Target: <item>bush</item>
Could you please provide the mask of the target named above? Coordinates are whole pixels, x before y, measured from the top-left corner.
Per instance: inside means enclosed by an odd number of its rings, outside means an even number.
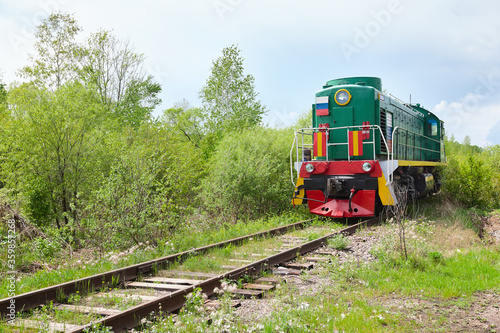
[[[470,139],[467,135],[462,143],[458,143],[453,137],[445,139],[445,145],[448,162],[448,166],[444,169],[443,176],[443,190],[452,199],[458,203],[468,207],[475,207],[483,209],[496,208],[500,203],[500,196],[497,190],[500,185],[500,145],[490,146],[483,148],[477,146],[471,145]]]
[[[202,193],[206,208],[213,214],[220,214],[223,218],[235,221],[248,218],[257,218],[270,213],[279,213],[290,207],[290,198],[293,191],[289,170],[289,152],[291,141],[291,134],[286,130],[280,130],[257,127],[245,131],[228,133],[219,144],[209,161],[208,175],[204,180]]]
[[[464,156],[454,156],[450,158],[448,166],[444,172],[445,183],[444,190],[453,198],[459,202],[467,206],[474,206],[486,208],[493,207],[498,204],[499,200],[498,193],[494,190],[495,178],[499,176],[497,171],[489,165],[489,164],[483,153]]]
[[[137,141],[130,144],[112,166],[111,171],[99,188],[93,192],[93,198],[89,202],[82,221],[82,237],[102,251],[121,249],[137,244],[149,242],[155,244],[158,240],[169,236],[196,207],[197,180],[202,174],[201,152],[194,149],[192,143],[170,142],[167,134],[159,129],[146,128],[133,132]]]

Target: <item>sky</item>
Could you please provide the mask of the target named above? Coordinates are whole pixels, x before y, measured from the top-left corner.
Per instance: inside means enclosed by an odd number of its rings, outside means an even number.
[[[236,44],[241,51],[245,73],[253,75],[258,98],[269,110],[263,121],[270,126],[291,126],[314,102],[315,93],[330,79],[355,76],[373,76],[382,78],[383,90],[406,102],[419,103],[445,121],[446,134],[461,142],[468,135],[473,145],[486,146],[500,143],[500,2],[492,0],[354,0],[350,1],[328,0],[141,0],[85,0],[0,0],[0,68],[4,84],[22,80],[16,74],[17,70],[29,64],[28,54],[33,54],[33,28],[55,10],[72,14],[82,28],[81,41],[100,29],[111,30],[117,38],[131,42],[137,52],[146,55],[144,68],[162,87],[162,104],[154,113],[158,116],[164,110],[185,99],[193,106],[202,106],[198,95],[209,76],[212,62],[220,56],[223,48]]]

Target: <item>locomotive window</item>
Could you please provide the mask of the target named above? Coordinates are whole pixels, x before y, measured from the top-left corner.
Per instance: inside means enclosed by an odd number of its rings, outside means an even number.
[[[438,133],[437,121],[435,119],[431,119],[429,120],[428,121],[428,130],[430,135],[432,136],[436,136]]]

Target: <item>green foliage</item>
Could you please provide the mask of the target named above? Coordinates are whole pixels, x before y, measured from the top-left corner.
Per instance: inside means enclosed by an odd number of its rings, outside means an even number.
[[[429,258],[430,258],[435,262],[443,262],[443,256],[441,252],[436,251],[432,251],[427,254]]]
[[[140,149],[134,137],[141,126],[154,128],[160,127],[150,122],[152,110],[161,102],[158,97],[161,87],[142,71],[143,55],[133,52],[129,44],[120,42],[108,32],[102,31],[92,35],[86,44],[77,44],[76,38],[81,29],[71,14],[53,13],[36,28],[35,55],[29,56],[33,64],[18,71],[21,76],[28,78],[32,82],[12,88],[7,95],[8,108],[0,101],[0,185],[10,188],[14,195],[22,199],[22,212],[38,226],[46,229],[55,226],[60,229],[59,236],[65,236],[69,246],[75,238],[76,229],[82,231],[80,237],[87,238],[84,226],[80,225],[82,216],[87,210],[100,184],[106,183],[111,172],[124,172],[123,178],[134,177],[140,172],[136,167],[136,175],[131,176],[126,162],[121,164],[121,153],[127,149],[127,144],[133,143],[135,148]],[[148,137],[141,137],[144,151],[139,154],[140,158],[151,159]],[[185,195],[186,190],[171,190],[179,197]],[[181,210],[182,203],[172,200],[177,210]],[[159,190],[153,195],[163,195]],[[2,83],[0,92],[4,92]],[[137,181],[144,181],[145,176]]]
[[[35,29],[35,52],[30,57],[30,64],[18,72],[30,81],[7,89],[0,82],[0,183],[19,206],[19,213],[47,236],[33,241],[40,251],[25,257],[20,263],[29,270],[33,261],[56,259],[63,250],[89,246],[101,254],[105,251],[121,249],[148,241],[153,245],[170,238],[191,219],[203,226],[214,223],[199,223],[210,213],[232,221],[282,212],[290,207],[289,199],[292,189],[289,179],[288,150],[291,139],[289,131],[258,128],[266,109],[257,99],[253,76],[244,74],[242,52],[235,46],[224,48],[221,57],[214,61],[211,74],[200,94],[204,108],[194,108],[184,101],[165,111],[161,120],[152,120],[151,111],[159,105],[161,86],[142,70],[144,55],[135,52],[128,42],[121,42],[108,31],[99,30],[82,43],[77,42],[81,29],[72,15],[58,12],[52,14]]]
[[[124,156],[112,166],[110,175],[104,182],[100,188],[93,193],[94,200],[90,201],[87,217],[82,223],[83,231],[92,233],[95,237],[89,240],[93,245],[101,249],[124,248],[131,245],[130,241],[138,243],[150,240],[156,223],[150,223],[151,219],[164,220],[160,208],[163,202],[156,192],[156,188],[159,184],[155,180],[158,170],[156,165],[151,165],[147,159],[140,159],[129,156]]]
[[[27,192],[28,200],[27,205],[27,209],[30,213],[31,219],[39,226],[49,226],[56,216],[53,212],[57,209],[52,199],[53,190],[50,183],[46,182],[42,179],[34,179],[29,185]]]
[[[349,244],[349,238],[343,235],[344,234],[341,234],[337,235],[328,239],[328,246],[335,249],[339,250],[343,250],[347,248]]]
[[[124,124],[136,127],[148,120],[153,110],[162,101],[157,97],[161,90],[161,86],[153,81],[153,77],[144,73],[141,68],[145,58],[142,54],[134,53],[129,43],[120,41],[108,31],[101,30],[91,35],[85,45],[79,46],[78,56],[79,64],[78,76],[85,83],[95,88],[104,106]]]
[[[257,93],[255,92],[254,79],[253,75],[244,75],[243,70],[243,59],[240,55],[240,51],[235,44],[222,50],[222,56],[213,62],[211,70],[211,74],[200,93],[200,97],[204,107],[206,126],[209,132],[218,133],[225,131],[233,131],[252,126],[261,123],[262,116],[266,111],[265,107],[257,99]]]
[[[474,206],[482,208],[488,208],[497,207],[500,203],[500,197],[496,189],[498,188],[500,176],[500,163],[497,161],[500,156],[500,146],[495,146],[482,149],[475,146],[471,146],[469,141],[466,139],[462,145],[452,139],[446,141],[446,148],[448,159],[448,165],[444,170],[444,190],[455,200],[469,207]]]
[[[220,142],[208,164],[208,175],[202,182],[202,193],[205,205],[209,211],[215,214],[221,214],[223,218],[234,221],[247,218],[257,218],[269,213],[278,213],[290,207],[290,194],[293,190],[289,176],[289,152],[290,134],[285,130],[279,130],[255,127],[250,129],[228,134]]]
[[[12,117],[5,127],[8,143],[8,159],[3,160],[3,177],[8,186],[24,192],[28,198],[27,213],[38,225],[45,225],[55,220],[58,227],[68,224],[70,220],[77,222],[79,218],[78,209],[80,201],[89,195],[94,184],[100,181],[101,171],[105,168],[112,150],[103,145],[111,136],[105,132],[110,127],[103,116],[103,109],[95,94],[77,83],[70,83],[61,87],[54,93],[36,88],[32,85],[25,84],[9,92],[9,102],[12,106]]]
[[[303,128],[310,128],[312,125],[312,109],[310,109],[308,110],[303,112],[303,113],[296,122],[296,123],[293,127],[298,129]]]
[[[122,150],[120,156],[113,164],[109,175],[98,189],[94,191],[86,211],[82,231],[92,233],[95,238],[88,240],[102,250],[106,249],[121,248],[147,241],[155,243],[159,239],[166,237],[172,233],[186,216],[192,213],[192,208],[196,203],[196,180],[203,173],[201,159],[198,152],[192,147],[191,143],[172,140],[164,129],[144,124],[140,129],[133,132],[135,136],[128,146]]]
[[[26,66],[18,72],[22,77],[29,78],[40,88],[44,87],[52,90],[56,90],[65,83],[74,78],[76,66],[77,46],[75,39],[81,30],[76,21],[71,15],[58,12],[51,14],[47,19],[43,20],[41,24],[35,28],[35,34],[36,40],[35,44],[36,56],[30,55],[30,59],[34,64],[31,66]]]
[[[494,198],[492,184],[492,173],[488,166],[484,163],[479,155],[470,155],[463,158],[459,158],[451,159],[446,172],[446,188],[448,192],[452,194],[455,199],[468,206],[473,206],[486,207],[493,203]]]
[[[181,313],[196,314],[201,312],[204,310],[203,307],[204,300],[206,299],[206,295],[203,294],[201,288],[195,288],[192,293],[190,293],[186,296],[186,300],[184,306],[181,310]]]
[[[50,258],[56,253],[61,250],[61,245],[57,242],[46,238],[40,237],[39,237],[35,239],[34,244],[36,247],[37,252],[42,255],[42,258]]]
[[[91,89],[96,91],[103,105],[111,114],[119,119],[121,124],[136,127],[149,119],[154,108],[159,105],[161,101],[158,96],[161,91],[161,87],[151,75],[146,75],[142,69],[142,65],[145,59],[143,55],[134,52],[128,42],[121,42],[108,31],[100,31],[91,35],[88,39],[86,44],[77,44],[76,39],[81,29],[72,15],[58,12],[52,14],[37,27],[35,33],[36,40],[35,45],[36,55],[31,55],[30,59],[33,64],[25,67],[19,71],[20,75],[31,80],[37,87],[49,89],[54,91],[68,82],[79,80]]]
[[[5,84],[0,81],[0,106],[6,105],[5,104],[7,100],[7,91],[5,87]]]
[[[414,257],[410,260],[389,266],[384,263],[378,268],[365,269],[358,277],[367,281],[380,291],[388,292],[399,290],[407,294],[423,293],[429,296],[457,297],[463,295],[469,295],[480,290],[486,290],[497,287],[500,282],[500,269],[491,264],[499,260],[500,252],[487,249],[477,249],[463,254],[459,252],[447,258],[436,257],[431,255],[427,259],[423,257]]]
[[[83,329],[83,332],[88,333],[112,333],[113,331],[111,327],[105,326],[103,324],[99,323],[91,323],[90,326],[87,327]]]
[[[135,127],[149,119],[153,110],[162,102],[158,95],[162,90],[160,85],[154,81],[152,76],[135,78],[126,83],[126,90],[122,99],[117,103],[117,107],[115,112],[118,118],[128,125]]]
[[[193,144],[198,148],[202,146],[202,143],[205,139],[205,130],[203,126],[204,120],[204,116],[202,110],[198,108],[191,107],[187,101],[183,100],[182,102],[175,104],[173,108],[165,110],[161,118],[161,122],[172,131],[177,132],[182,135],[178,138],[187,140]]]

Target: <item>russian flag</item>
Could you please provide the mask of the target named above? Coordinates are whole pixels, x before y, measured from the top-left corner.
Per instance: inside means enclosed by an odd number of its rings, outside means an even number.
[[[329,115],[329,96],[319,96],[321,97],[316,97],[316,115],[319,116],[325,116]]]

